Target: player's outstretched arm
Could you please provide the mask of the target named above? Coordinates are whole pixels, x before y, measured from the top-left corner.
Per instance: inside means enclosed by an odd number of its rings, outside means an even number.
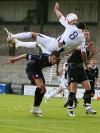
[[[59,4],[57,2],[54,7],[54,11],[55,11],[57,17],[60,19],[61,15],[62,17],[63,15],[59,10]]]
[[[7,64],[13,64],[13,63],[22,59],[26,59],[27,54],[25,54],[12,58],[7,59]]]

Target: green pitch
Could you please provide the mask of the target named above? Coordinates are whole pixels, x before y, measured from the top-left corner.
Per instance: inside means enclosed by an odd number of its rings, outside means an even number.
[[[64,108],[63,105],[65,103],[66,99],[62,98],[51,98],[47,105],[44,102],[44,98],[41,106],[41,108],[43,112],[43,118],[39,117],[37,117],[29,113],[31,107],[33,102],[33,98],[32,96],[12,95],[0,95],[0,133],[44,133],[100,133],[100,101],[98,100],[92,100],[92,106],[97,112],[97,114],[95,115],[90,115],[85,114],[85,107],[83,107],[83,100],[78,99],[80,103],[76,109],[74,109],[75,117],[71,117],[67,116],[67,108]]]

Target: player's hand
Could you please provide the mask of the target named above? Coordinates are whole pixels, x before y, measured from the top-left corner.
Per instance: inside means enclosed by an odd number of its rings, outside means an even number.
[[[57,10],[59,9],[59,5],[60,4],[56,3],[54,9],[58,9]]]
[[[88,49],[93,48],[94,48],[95,44],[94,42],[90,42],[87,46],[87,48],[90,48]]]
[[[56,71],[56,76],[60,76],[60,72],[58,71]]]
[[[93,48],[92,51],[93,56],[94,55],[98,53],[98,49],[97,48]]]
[[[6,64],[12,64],[16,61],[15,58],[10,58],[9,59],[8,58],[6,62],[8,63]]]

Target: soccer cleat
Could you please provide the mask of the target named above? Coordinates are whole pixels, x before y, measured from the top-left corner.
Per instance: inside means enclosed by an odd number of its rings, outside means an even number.
[[[42,115],[37,113],[33,113],[34,115],[38,117],[39,116],[40,117],[44,117]]]
[[[68,109],[68,116],[72,117],[76,116],[75,115],[72,109]]]
[[[96,111],[94,109],[93,111],[91,107],[90,109],[86,110],[86,114],[96,114]]]
[[[42,114],[42,110],[35,106],[34,105],[30,111],[30,113],[35,114],[37,115]]]
[[[11,36],[12,32],[11,34],[7,29],[8,28],[4,28],[4,34],[8,37],[6,38],[7,42],[11,41]]]

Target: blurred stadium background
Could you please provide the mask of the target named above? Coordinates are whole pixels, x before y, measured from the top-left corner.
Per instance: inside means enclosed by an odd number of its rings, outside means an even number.
[[[60,25],[55,14],[54,10],[54,6],[57,1],[60,5],[60,10],[66,17],[66,14],[73,12],[77,14],[79,18],[79,20],[85,22],[87,26],[87,29],[89,29],[91,37],[91,41],[95,42],[99,50],[100,46],[100,16],[99,18],[100,10],[99,8],[100,2],[99,0],[46,0],[0,0],[0,83],[3,84],[7,84],[8,86],[12,85],[12,88],[19,89],[25,84],[30,84],[30,82],[27,78],[25,71],[27,61],[19,62],[15,63],[12,67],[12,65],[8,65],[6,64],[6,60],[9,56],[9,47],[7,43],[6,42],[5,36],[3,33],[3,28],[5,27],[10,31],[13,33],[17,33],[25,31],[31,31],[40,32],[50,36],[55,37],[59,36],[63,31],[64,30],[63,26]],[[55,70],[55,66],[52,67],[47,69],[43,70],[47,85],[59,85],[59,81],[57,76],[56,75]],[[19,48],[15,50],[15,56],[18,55],[25,53],[34,53],[38,54],[40,51],[36,49],[20,48]],[[98,52],[98,53],[95,57],[97,60],[97,65],[99,69],[100,67],[100,62],[99,58],[100,56],[100,52]],[[60,67],[61,69],[64,62],[65,62],[68,57],[66,56],[64,57],[63,57],[60,63]],[[30,39],[26,41],[34,41]],[[99,77],[99,81],[100,83],[100,79]],[[98,87],[100,84],[99,82]]]

